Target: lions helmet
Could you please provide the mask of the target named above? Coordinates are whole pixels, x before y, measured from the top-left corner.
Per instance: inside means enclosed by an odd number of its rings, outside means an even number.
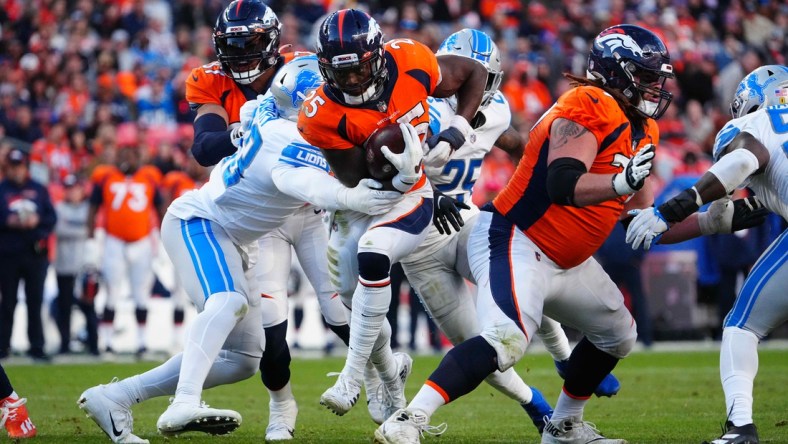
[[[443,42],[435,55],[450,54],[466,57],[480,62],[488,71],[487,81],[480,109],[486,107],[491,101],[500,86],[503,74],[501,67],[501,56],[496,44],[488,35],[481,31],[466,28],[452,34]]]
[[[292,121],[297,121],[299,111],[306,97],[324,82],[320,72],[316,55],[309,55],[295,58],[280,68],[274,76],[270,88],[276,102],[279,116]]]
[[[226,7],[217,19],[213,34],[213,42],[219,60],[224,71],[232,76],[237,83],[246,85],[251,83],[258,78],[267,70],[276,64],[279,56],[279,44],[281,29],[281,25],[275,13],[263,3],[257,0],[235,0]]]
[[[782,104],[788,104],[788,67],[781,65],[765,65],[754,70],[746,76],[739,84],[730,106],[730,111],[733,118],[739,118],[766,106]]]
[[[316,50],[320,70],[328,88],[342,96],[348,104],[359,105],[378,98],[382,93],[388,77],[384,55],[383,34],[376,20],[362,11],[354,9],[344,9],[333,13],[324,20],[319,29]]]
[[[622,24],[605,29],[594,39],[588,61],[587,78],[599,80],[605,85],[621,92],[637,108],[639,113],[645,117],[659,119],[672,101],[672,94],[664,89],[665,80],[674,76],[669,53],[664,43],[653,32],[634,25]]]

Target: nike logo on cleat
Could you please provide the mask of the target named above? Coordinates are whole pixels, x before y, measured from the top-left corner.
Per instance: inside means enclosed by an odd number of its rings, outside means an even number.
[[[122,434],[122,430],[117,430],[115,425],[114,420],[111,413],[110,414],[110,420],[111,422],[113,435],[116,437],[118,437]]]

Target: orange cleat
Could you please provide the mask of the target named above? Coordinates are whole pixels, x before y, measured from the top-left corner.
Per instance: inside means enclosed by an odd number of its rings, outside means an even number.
[[[14,399],[8,397],[0,401],[0,427],[5,426],[8,436],[12,439],[33,438],[37,432],[36,428],[29,417],[27,409],[25,406],[26,398],[20,398]]]

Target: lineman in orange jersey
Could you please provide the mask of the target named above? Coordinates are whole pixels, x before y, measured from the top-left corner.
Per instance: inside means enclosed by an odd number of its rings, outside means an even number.
[[[102,268],[107,288],[107,298],[101,320],[99,332],[107,351],[112,351],[112,335],[116,304],[122,296],[120,283],[126,275],[136,307],[135,314],[138,326],[138,354],[146,351],[145,328],[147,317],[147,306],[154,277],[151,261],[154,243],[152,233],[163,214],[162,201],[158,189],[162,173],[151,165],[141,166],[141,154],[138,148],[121,148],[117,154],[117,163],[115,167],[102,169],[102,174],[96,176],[97,180],[92,191],[88,221],[89,237],[93,239],[96,226],[96,216],[99,209],[103,209],[106,234],[103,251]]]
[[[430,416],[441,406],[475,389],[493,370],[505,371],[521,359],[544,314],[585,334],[572,353],[565,371],[565,382],[552,416],[542,434],[542,443],[626,443],[622,440],[605,438],[583,420],[583,407],[601,381],[632,348],[636,339],[636,326],[617,287],[592,256],[619,220],[628,216],[624,209],[645,207],[653,203],[653,193],[647,181],[659,136],[656,121],[671,102],[671,95],[663,89],[665,80],[674,76],[668,52],[662,41],[651,32],[633,25],[617,25],[602,32],[594,40],[585,78],[567,75],[575,87],[561,96],[533,127],[523,157],[507,187],[481,213],[467,243],[470,268],[478,284],[478,315],[482,333],[450,350],[408,407],[393,416],[375,432],[380,443],[418,443],[420,432],[428,427]]]
[[[396,155],[382,150],[399,172],[388,185],[404,193],[401,201],[389,212],[379,216],[370,216],[350,211],[334,212],[328,250],[332,280],[345,305],[351,309],[350,345],[345,365],[336,383],[321,396],[321,403],[338,415],[344,415],[358,400],[366,363],[371,359],[385,385],[382,391],[387,409],[375,419],[380,422],[405,404],[404,381],[411,369],[412,360],[405,353],[393,354],[389,342],[391,331],[385,317],[391,299],[390,266],[415,250],[425,238],[433,213],[432,190],[421,168],[422,151],[420,138],[426,134],[429,122],[427,96],[444,97],[458,94],[458,110],[451,126],[431,139],[427,160],[445,158],[462,145],[472,132],[469,122],[481,103],[488,71],[474,60],[453,55],[437,57],[423,44],[407,39],[397,39],[384,44],[382,32],[373,18],[361,11],[346,8],[329,15],[320,26],[316,53],[325,84],[305,100],[299,116],[298,128],[309,143],[320,148],[335,175],[346,186],[355,186],[368,175],[362,144],[376,129],[392,123],[399,123],[405,137],[406,147],[404,153]]]

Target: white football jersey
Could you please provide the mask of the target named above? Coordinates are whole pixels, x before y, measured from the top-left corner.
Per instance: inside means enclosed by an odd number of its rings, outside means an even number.
[[[319,149],[310,145],[300,136],[295,123],[285,119],[276,119],[252,126],[248,134],[244,136],[243,146],[233,155],[223,159],[211,172],[210,180],[201,189],[188,192],[173,202],[167,211],[179,218],[187,220],[194,217],[198,217],[214,221],[223,227],[231,238],[240,245],[248,244],[280,226],[293,212],[306,203],[303,199],[292,197],[278,189],[272,179],[272,170],[282,167],[316,169],[326,173],[330,170]]]
[[[510,126],[511,116],[509,105],[502,93],[498,90],[488,106],[481,112],[484,120],[483,124],[477,128],[462,147],[453,153],[448,163],[443,168],[435,168],[425,167],[425,171],[429,179],[438,190],[445,194],[472,206],[471,197],[473,187],[480,175],[483,158],[489,152],[500,135]],[[428,97],[431,134],[437,134],[448,127],[452,117],[456,115],[456,103],[454,97],[442,99]]]
[[[766,147],[770,154],[770,160],[765,173],[752,175],[746,185],[751,188],[760,201],[770,210],[788,219],[788,105],[777,105],[764,108],[740,118],[729,121],[716,136],[713,153],[715,161],[719,159],[721,153],[739,133],[746,132],[752,135]]]
[[[479,209],[473,204],[471,197],[473,187],[480,175],[483,158],[492,148],[500,135],[510,126],[511,112],[508,103],[502,93],[498,90],[488,106],[482,112],[484,123],[477,128],[462,147],[453,153],[447,164],[442,168],[432,168],[425,166],[425,171],[429,179],[439,191],[472,207],[468,210],[461,210],[461,215],[464,221],[468,221],[479,213]],[[452,117],[456,115],[456,102],[454,97],[442,99],[429,97],[430,129],[434,135],[447,128]],[[432,255],[449,244],[456,233],[452,229],[452,235],[440,234],[433,225],[420,248],[410,255],[407,260],[412,263],[430,259]],[[444,255],[443,260],[447,266],[453,266],[449,257]]]

